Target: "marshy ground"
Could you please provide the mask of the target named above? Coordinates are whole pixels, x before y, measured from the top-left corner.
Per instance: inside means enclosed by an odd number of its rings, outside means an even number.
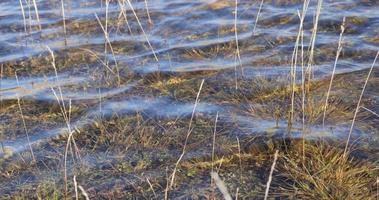
[[[379,70],[374,61],[378,54],[379,14],[377,1],[295,1],[285,0],[257,1],[253,0],[165,1],[48,1],[6,1],[0,3],[0,64],[1,74],[0,99],[0,199],[227,199],[218,182],[211,178],[211,172],[217,172],[231,197],[238,199],[315,199],[378,199],[379,114],[378,97]]]

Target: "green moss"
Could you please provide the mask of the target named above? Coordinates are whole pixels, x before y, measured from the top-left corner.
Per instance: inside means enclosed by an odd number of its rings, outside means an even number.
[[[123,162],[125,163],[120,163],[116,165],[116,167],[119,171],[128,173],[132,173],[134,170],[134,169],[129,163]]]
[[[192,168],[188,170],[186,175],[189,177],[194,177],[198,175],[198,169],[196,168]]]
[[[143,159],[142,159],[138,161],[136,166],[135,169],[138,170],[145,170],[150,167],[151,163],[151,160],[149,158],[145,158]]]

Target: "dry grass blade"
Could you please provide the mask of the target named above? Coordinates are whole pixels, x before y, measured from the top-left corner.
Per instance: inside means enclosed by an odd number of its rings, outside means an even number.
[[[29,28],[29,32],[33,31],[32,30],[32,21],[31,6],[31,0],[27,0],[28,14],[28,20],[29,24],[28,22]]]
[[[97,61],[98,61],[107,69],[114,75],[118,75],[109,67],[109,65],[102,60],[95,52],[89,49],[85,48],[78,48],[80,49],[87,52],[91,55],[95,57]]]
[[[36,162],[36,158],[35,158],[34,154],[30,140],[28,130],[26,124],[24,115],[22,110],[20,97],[19,96],[17,92],[16,96],[17,94],[17,102],[21,117],[23,126],[26,136],[29,148],[30,148],[31,155],[34,162]],[[17,81],[17,85],[19,86],[19,82],[18,78],[17,73],[15,73],[16,81]]]
[[[238,36],[238,29],[237,25],[238,15],[238,0],[235,0],[234,23],[234,30],[235,36],[236,50],[235,67],[235,88],[238,89],[238,82],[237,69],[237,65],[236,61],[238,58],[239,65],[243,73],[242,63],[240,53],[239,43]]]
[[[211,178],[215,181],[216,185],[220,191],[222,193],[225,200],[232,200],[232,198],[225,184],[220,177],[217,172],[212,172],[211,174]]]
[[[213,134],[212,146],[212,150],[211,159],[212,159],[211,166],[211,173],[215,172],[214,171],[214,164],[215,154],[214,156],[215,152],[215,143],[216,139],[217,125],[219,114],[217,111],[215,122]],[[213,179],[211,179],[211,187],[213,187]]]
[[[303,26],[306,12],[308,7],[309,1],[305,1],[303,7],[303,11],[300,15],[300,13],[298,10],[298,15],[300,19],[300,22],[298,32],[293,51],[291,61],[291,81],[292,89],[291,87],[292,92],[291,97],[291,103],[290,116],[288,120],[289,127],[289,129],[292,124],[294,119],[294,103],[295,99],[296,81],[297,65],[299,45],[303,31]]]
[[[24,8],[22,1],[23,0],[19,0],[19,2],[22,14],[23,19],[24,29],[25,33],[27,33],[26,20],[26,18]]]
[[[238,136],[236,136],[238,150],[239,166],[239,170],[240,180],[242,184],[242,163],[241,148],[240,141]]]
[[[278,155],[279,151],[277,149],[274,156],[274,160],[270,170],[269,178],[266,185],[265,195],[264,200],[267,200],[269,192],[269,190],[272,180],[272,178],[275,167],[278,157]]]
[[[64,172],[65,192],[65,196],[67,196],[68,188],[67,168],[67,164],[68,150],[71,144],[72,143],[75,149],[76,155],[78,157],[80,157],[79,152],[79,150],[73,138],[73,134],[74,132],[71,127],[71,99],[69,102],[69,106],[68,110],[67,110],[63,96],[62,90],[60,86],[58,84],[58,88],[59,96],[58,95],[53,87],[51,87],[51,89],[58,103],[61,110],[62,115],[65,121],[67,126],[68,136],[64,154]],[[59,82],[58,74],[55,62],[55,58],[54,53],[47,45],[46,47],[47,49],[50,53],[52,59],[51,64],[53,66],[57,83]]]
[[[341,31],[338,44],[338,47],[335,60],[331,77],[328,89],[326,96],[325,104],[324,108],[323,119],[323,127],[325,126],[325,122],[326,114],[330,93],[332,86],[336,70],[337,63],[341,52],[342,50],[342,48],[343,34],[345,30],[345,20],[346,18],[344,16],[343,21],[341,27]]]
[[[104,54],[105,62],[108,63],[107,58],[107,52],[108,48],[107,47],[108,41],[107,37],[109,37],[108,28],[108,16],[109,4],[109,0],[106,0],[105,3],[106,7],[105,8],[105,23],[104,28],[100,22],[100,26],[102,27],[105,37],[104,48]],[[112,46],[111,49],[112,51]],[[99,19],[98,21],[100,21]]]
[[[80,185],[78,185],[79,188],[82,193],[83,197],[84,196],[86,200],[90,200],[88,193],[86,192],[84,188]]]
[[[157,197],[157,195],[152,184],[151,183],[147,177],[146,180],[149,185],[149,186],[153,193],[155,197],[156,199]]]
[[[75,199],[78,200],[79,199],[78,192],[78,187],[76,179],[76,178],[75,174],[73,178],[75,193]]]
[[[146,0],[144,0],[145,4],[145,6],[148,18],[148,22],[152,25],[153,23],[151,19],[149,10],[148,1]]]
[[[376,55],[373,63],[371,66],[366,79],[360,95],[357,105],[355,110],[354,115],[350,128],[347,140],[345,146],[345,148],[343,156],[345,157],[347,154],[347,152],[351,136],[355,123],[357,115],[359,111],[360,105],[362,99],[367,85],[372,72],[374,67],[376,63],[376,61],[379,55],[379,50]]]
[[[363,106],[360,107],[367,111],[376,116],[377,117],[379,117],[379,114],[378,114],[375,112]]]
[[[256,27],[258,23],[260,14],[263,6],[264,0],[262,0],[260,3],[259,7],[255,21],[252,33],[253,37],[254,36],[256,31]]]
[[[185,154],[186,149],[188,141],[189,138],[192,132],[192,125],[195,114],[196,108],[199,101],[200,94],[204,83],[204,79],[203,79],[200,85],[196,98],[194,106],[192,112],[191,118],[189,124],[189,125],[186,137],[183,147],[182,152],[180,156],[175,165],[172,175],[171,174],[170,188],[172,188],[174,184],[176,172],[179,165],[182,159]]]
[[[68,116],[68,114],[63,96],[63,94],[62,90],[60,86],[58,86],[58,90],[59,94],[56,93],[54,88],[51,87],[52,91],[55,96],[58,103],[67,126],[69,130],[69,132],[71,132],[71,128],[70,123]],[[51,64],[53,66],[55,75],[56,82],[59,83],[59,78],[56,65],[55,62],[55,56],[53,51],[47,46],[46,47],[49,52],[52,59]]]
[[[115,65],[117,76],[119,86],[121,84],[121,80],[119,72],[118,63],[116,59],[112,45],[110,41],[108,32],[106,30],[102,24],[98,16],[97,15],[96,13],[95,16],[98,22],[101,27],[101,28],[103,31],[106,41],[106,43],[108,43],[110,49],[113,57],[114,63],[115,61]],[[106,52],[107,47],[105,45],[105,54]],[[106,66],[108,66],[107,61],[106,63],[105,61]],[[106,67],[108,68],[110,67]],[[106,55],[105,56],[106,58]]]
[[[42,29],[40,20],[39,15],[39,13],[37,5],[36,0],[33,0],[33,5],[34,7],[37,20],[39,29],[41,32]]]
[[[119,19],[121,19],[123,17],[128,28],[130,35],[133,35],[129,22],[127,17],[126,10],[125,0],[118,0],[119,5],[120,9]]]
[[[125,0],[129,3],[128,4],[132,11],[143,34],[154,56],[155,59],[159,64],[159,60],[154,49],[151,44],[149,39],[141,23],[137,14],[136,14],[135,10],[132,5],[130,1],[131,0]]]
[[[314,52],[316,39],[317,35],[319,18],[321,13],[322,6],[323,0],[318,0],[318,2],[315,19],[314,20],[314,24],[313,26],[311,39],[308,51],[309,56],[308,61],[307,69],[306,70],[308,77],[308,88],[309,86],[312,78],[313,72]],[[309,87],[308,90],[309,92]]]
[[[65,39],[65,43],[67,46],[67,37],[66,39],[67,35],[66,26],[66,22],[65,18],[66,20],[65,13],[64,4],[64,0],[61,0],[61,8],[62,16],[63,24],[63,28]]]

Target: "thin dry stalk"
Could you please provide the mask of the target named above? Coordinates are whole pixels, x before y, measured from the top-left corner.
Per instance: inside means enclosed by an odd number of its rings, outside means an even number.
[[[31,0],[28,0],[27,2],[28,10],[28,14],[29,28],[29,32],[33,31],[32,30],[32,22],[31,7]]]
[[[95,52],[89,49],[85,48],[78,48],[80,49],[87,52],[93,56],[107,69],[114,75],[118,75],[109,67],[109,65],[102,60]]]
[[[112,54],[114,62],[115,62],[115,65],[117,76],[119,86],[121,84],[121,80],[119,72],[118,63],[115,56],[114,51],[109,38],[108,32],[106,31],[99,18],[96,13],[95,16],[97,20],[103,31],[106,41],[108,44]],[[106,49],[108,48],[105,48],[105,53],[106,53]],[[108,65],[106,61],[105,63],[107,65]],[[104,56],[107,57],[106,55]],[[108,66],[107,68],[109,68]]]
[[[105,21],[104,30],[104,34],[106,33],[108,36],[108,16],[109,4],[109,0],[106,0],[105,3],[106,7],[105,5]],[[106,60],[107,58],[107,39],[105,39],[104,48],[104,54]],[[107,61],[106,62],[107,64]]]
[[[309,93],[309,87],[312,75],[313,74],[314,50],[317,35],[318,27],[319,17],[321,13],[322,6],[323,0],[318,0],[318,2],[316,14],[314,22],[314,26],[313,26],[311,39],[310,44],[310,49],[308,49],[308,52],[309,56],[307,69],[306,71],[308,75],[308,87],[307,89]]]
[[[242,166],[241,151],[240,142],[238,136],[236,136],[237,142],[238,152],[239,164],[239,168],[240,180],[242,184]]]
[[[23,0],[19,0],[19,2],[22,14],[24,27],[25,34],[27,34],[26,19],[24,8],[22,1]]]
[[[78,192],[78,187],[76,179],[76,178],[75,174],[73,178],[74,185],[75,195],[75,199],[78,200],[79,199]]]
[[[151,183],[148,178],[146,178],[147,182],[149,185],[149,186],[153,193],[155,197],[156,199],[157,197],[157,195],[154,189],[152,184]]]
[[[370,77],[374,67],[377,59],[379,55],[379,51],[378,51],[375,57],[373,64],[371,66],[368,74],[361,92],[357,105],[355,110],[354,115],[350,129],[348,137],[346,143],[344,151],[343,157],[346,157],[346,155],[348,148],[351,136],[355,123],[357,115],[359,111],[360,105],[362,99],[366,88]]]
[[[73,136],[74,131],[71,131],[70,125],[69,125],[68,126],[69,135],[68,137],[65,149],[64,158],[64,171],[65,187],[65,193],[67,197],[68,186],[67,177],[67,160],[69,147],[71,147],[71,141],[75,142],[72,140]],[[73,156],[72,150],[71,151],[71,152]],[[71,108],[70,106],[70,110],[71,112]],[[69,123],[69,121],[68,120],[68,125]],[[71,149],[73,148],[69,148]]]
[[[38,24],[39,29],[41,32],[42,29],[39,16],[39,13],[37,5],[36,0],[33,0],[33,4],[35,11],[36,17]]]
[[[204,83],[204,79],[203,79],[200,85],[196,98],[194,106],[192,112],[191,118],[189,123],[189,127],[188,128],[186,138],[183,147],[182,152],[180,156],[175,165],[172,175],[171,174],[170,188],[172,188],[174,184],[176,172],[179,165],[182,159],[185,154],[186,149],[188,141],[189,138],[192,132],[192,125],[195,114],[196,109],[198,102],[199,104],[199,99],[202,88]]]
[[[360,107],[367,111],[376,116],[377,117],[379,117],[379,114],[378,114],[375,112],[363,106]]]
[[[127,19],[126,9],[125,0],[119,0],[118,3],[119,3],[120,11],[119,18],[121,18],[121,15],[123,17],[128,28],[130,35],[133,35],[131,28],[129,24],[128,17]]]
[[[28,144],[31,154],[33,161],[36,162],[36,161],[32,147],[30,140],[28,131],[25,120],[22,109],[21,105],[21,101],[19,96],[17,92],[16,97],[17,95],[17,102],[21,117],[23,125],[23,126],[26,136]],[[16,81],[18,86],[19,86],[19,82],[17,74],[17,72],[15,72]]]
[[[82,193],[83,197],[84,196],[86,200],[90,200],[88,193],[86,192],[84,188],[80,185],[78,185],[79,188]]]
[[[301,44],[301,80],[302,100],[302,160],[304,164],[305,162],[305,131],[306,127],[305,116],[306,115],[305,106],[306,95],[305,86],[305,73],[304,68],[305,70],[304,61],[304,28],[302,28],[301,31],[301,38],[300,36]],[[298,14],[300,19],[306,15],[308,9],[309,3],[309,1],[307,0],[308,1],[304,1],[302,13],[302,15],[300,15],[300,11]],[[303,18],[303,22],[304,24],[304,20]]]
[[[295,98],[296,82],[297,63],[298,57],[298,53],[299,45],[301,38],[305,16],[309,2],[305,0],[303,8],[303,12],[300,14],[299,10],[298,13],[300,19],[300,22],[297,36],[292,56],[291,63],[291,83],[292,87],[291,102],[290,116],[288,120],[289,128],[290,130],[293,121],[294,115],[294,102]]]
[[[258,23],[260,14],[263,6],[264,0],[262,0],[260,3],[260,4],[257,14],[253,29],[252,33],[253,37],[255,35],[256,27]]]
[[[301,34],[301,38],[300,36],[301,42],[301,74],[302,78],[301,82],[302,86],[301,85],[302,93],[302,122],[303,134],[305,130],[305,101],[306,97],[305,86],[305,66],[304,57],[305,59],[304,52],[304,28],[302,25]],[[305,0],[303,6],[302,14],[298,13],[300,19],[302,19],[302,23],[304,24],[304,20],[306,13],[307,13],[310,1],[309,0]],[[303,136],[304,139],[304,134]]]
[[[144,0],[145,3],[146,13],[147,11],[148,21],[151,26],[153,23],[151,19],[149,10],[148,1],[146,0]]]
[[[62,90],[60,86],[58,86],[58,90],[59,94],[56,93],[54,88],[52,88],[53,94],[54,94],[56,98],[58,103],[67,126],[69,130],[69,132],[71,132],[71,128],[69,119],[68,114],[63,96],[63,94]],[[57,83],[59,83],[59,79],[57,70],[55,62],[55,56],[53,51],[47,46],[47,50],[48,50],[50,54],[52,59],[51,64],[53,66],[56,80]]]
[[[66,39],[67,35],[66,26],[66,22],[65,18],[66,20],[65,13],[64,4],[64,0],[61,0],[61,9],[63,24],[63,28],[65,39],[65,43],[67,46],[67,37]]]
[[[58,86],[58,90],[59,94],[57,94],[55,90],[52,86],[51,89],[56,99],[61,110],[62,115],[66,123],[68,132],[68,137],[64,155],[64,172],[65,192],[66,197],[67,195],[68,188],[67,169],[67,164],[68,150],[71,144],[71,141],[74,145],[76,154],[79,158],[79,151],[78,146],[77,148],[74,138],[73,140],[73,135],[74,131],[72,131],[70,122],[71,114],[71,101],[70,99],[69,106],[69,110],[67,111],[65,103],[63,96],[62,90],[60,86]],[[59,80],[57,70],[55,63],[55,58],[54,53],[47,45],[47,50],[50,52],[52,59],[51,65],[53,66],[57,83],[59,83]]]
[[[225,184],[220,177],[217,172],[212,172],[211,174],[211,178],[215,181],[216,185],[220,191],[222,193],[225,200],[232,200],[232,198]]]
[[[291,91],[291,104],[290,115],[288,120],[289,130],[291,130],[291,128],[294,116],[294,104],[296,85],[296,74],[297,68],[298,50],[299,40],[301,33],[300,29],[302,28],[302,21],[301,24],[299,28],[299,33],[296,40],[293,53],[292,55],[291,64]]]
[[[170,180],[168,173],[168,167],[166,167],[166,186],[164,195],[164,199],[167,200],[168,200],[169,185],[169,181],[170,183],[169,178]]]
[[[325,125],[326,112],[327,110],[330,93],[332,86],[336,70],[337,63],[341,52],[342,50],[342,48],[343,34],[345,30],[345,18],[344,16],[343,21],[341,27],[341,32],[339,38],[338,47],[335,60],[331,77],[328,89],[326,96],[325,104],[324,108],[323,117],[323,128]]]
[[[213,134],[212,146],[212,150],[211,159],[212,159],[211,166],[211,173],[215,172],[214,171],[214,164],[215,154],[214,156],[215,152],[215,141],[216,139],[217,125],[219,113],[217,111],[215,122]],[[213,189],[213,179],[211,179],[211,186]]]
[[[132,5],[130,1],[131,0],[126,0],[133,13],[133,15],[134,15],[141,30],[150,48],[153,54],[155,59],[158,63],[159,65],[159,60],[156,54],[154,49],[151,44],[149,39],[139,19],[139,18],[136,13],[135,10]]]
[[[237,22],[238,18],[238,0],[235,0],[234,23],[234,28],[235,38],[236,48],[235,69],[235,83],[236,91],[238,88],[238,80],[237,69],[237,65],[236,61],[238,58],[239,65],[243,73],[242,63],[240,53],[239,43],[238,36]]]
[[[264,200],[267,200],[269,194],[269,190],[272,180],[272,178],[275,167],[278,157],[279,150],[276,150],[274,157],[274,160],[272,165],[271,168],[268,181],[267,180],[265,195]]]
[[[99,108],[100,118],[104,117],[103,116],[102,105],[102,97],[101,88],[99,88],[98,92],[99,90]]]

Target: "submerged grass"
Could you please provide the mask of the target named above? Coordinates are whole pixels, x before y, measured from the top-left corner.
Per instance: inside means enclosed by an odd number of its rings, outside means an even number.
[[[105,36],[105,45],[82,46],[53,53],[49,48],[52,59],[46,59],[46,54],[9,63],[1,71],[1,77],[11,77],[15,74],[51,74],[58,80],[58,73],[92,72],[87,85],[65,85],[65,91],[76,90],[80,87],[99,91],[99,98],[82,101],[63,98],[62,87],[49,86],[55,96],[54,102],[25,99],[1,100],[1,119],[0,131],[7,133],[1,140],[10,141],[25,134],[31,151],[17,151],[1,148],[0,156],[0,199],[76,199],[81,198],[128,199],[134,198],[157,199],[230,199],[234,198],[265,199],[270,198],[293,199],[375,199],[379,197],[377,178],[379,174],[377,163],[364,157],[375,157],[377,152],[369,150],[365,147],[376,143],[362,141],[356,146],[358,139],[352,134],[355,130],[377,132],[377,107],[374,100],[379,94],[375,86],[378,81],[378,73],[373,64],[367,77],[367,70],[346,74],[335,74],[338,59],[350,53],[342,51],[342,36],[345,26],[343,25],[335,57],[330,46],[318,51],[316,37],[319,29],[328,31],[319,21],[323,0],[318,1],[314,20],[310,31],[304,28],[309,1],[304,2],[303,14],[299,12],[300,24],[297,37],[289,36],[274,38],[256,33],[257,24],[269,27],[276,23],[283,25],[295,20],[294,16],[282,16],[279,21],[259,18],[264,3],[287,6],[297,5],[300,1],[260,1],[251,39],[240,39],[238,21],[242,11],[237,0],[233,3],[220,1],[208,5],[211,9],[220,10],[233,6],[234,27],[220,27],[219,34],[234,34],[234,42],[224,42],[195,49],[175,49],[180,59],[191,61],[212,61],[221,57],[234,59],[235,69],[213,70],[200,70],[193,72],[156,72],[145,74],[129,71],[128,64],[116,60],[117,55],[141,51],[152,53],[140,63],[155,61],[160,68],[161,53],[156,51],[138,10],[134,9],[131,0],[119,0],[120,12],[116,20],[108,15],[110,1],[106,1],[105,21],[96,15],[97,22],[71,22],[65,15],[63,0],[61,6],[65,37],[73,33],[88,34],[93,30]],[[278,45],[285,44],[295,42],[291,61],[273,56],[254,59],[249,64],[263,66],[277,64],[291,64],[291,74],[277,77],[260,76],[252,78],[241,75],[236,83],[237,59],[242,69],[242,50],[251,45],[247,52],[264,53]],[[123,112],[106,112],[107,101],[136,97],[152,98],[164,97],[178,104],[193,105],[190,113],[164,112],[164,107],[155,109],[162,111],[160,115],[147,109]],[[120,30],[122,17],[125,21],[129,32],[140,33],[148,45],[140,47],[138,42],[115,42],[110,39],[110,33],[117,24],[117,34]],[[316,80],[313,76],[318,60],[325,58],[336,58],[332,76]],[[66,127],[68,131],[31,145],[29,139],[52,127]],[[130,90],[103,97],[100,93],[108,88],[120,88],[134,79],[140,79]],[[338,128],[349,126],[348,141],[329,140],[317,135],[321,132],[326,135],[342,134]],[[224,108],[215,112],[197,112],[197,106],[203,101]],[[346,18],[346,33],[368,21],[360,18]],[[95,117],[90,117],[77,125],[71,123],[90,116],[86,111],[93,107],[102,111]],[[145,0],[146,19],[151,25],[156,15]],[[210,37],[210,33],[186,36],[192,40]],[[240,124],[239,117],[258,124]],[[33,0],[37,21],[41,29],[36,2]],[[106,56],[109,47],[114,63],[110,63]],[[304,46],[307,32],[311,36],[308,47]],[[23,4],[20,0],[25,30],[26,24]],[[302,71],[299,82],[298,66]],[[112,70],[111,64],[115,64],[116,72]],[[364,91],[371,93],[363,98]],[[265,121],[277,123],[266,125]],[[301,133],[301,137],[296,136],[297,131]],[[127,20],[134,17],[136,22]],[[321,131],[311,131],[322,127]]]
[[[341,158],[343,151],[342,144],[331,141],[317,142],[305,141],[305,147],[302,142],[290,137],[283,140],[281,131],[272,135],[268,129],[261,134],[240,135],[237,130],[240,125],[226,120],[222,114],[215,129],[214,116],[200,113],[195,115],[185,155],[177,167],[175,182],[167,194],[169,198],[221,198],[221,193],[210,184],[210,171],[217,172],[233,197],[238,187],[238,198],[251,197],[263,198],[275,151],[280,151],[275,169],[272,173],[272,181],[268,196],[303,198],[338,198],[343,197],[347,199],[376,197],[375,182],[377,173],[375,164],[349,154],[346,158]],[[144,111],[126,115],[101,116],[86,126],[76,128],[72,136],[80,150],[81,160],[72,160],[72,156],[68,153],[68,190],[65,196],[63,187],[64,183],[59,171],[63,164],[65,144],[69,135],[64,135],[33,149],[38,163],[28,165],[26,160],[31,159],[30,154],[24,152],[2,160],[2,183],[8,183],[12,187],[1,186],[3,193],[11,197],[26,198],[25,193],[36,191],[35,198],[49,198],[76,197],[72,180],[73,175],[90,197],[116,198],[164,198],[166,185],[171,181],[167,174],[171,174],[183,144],[188,128],[189,116],[185,115],[174,119],[154,116]],[[245,111],[241,112],[256,119],[276,120],[279,122],[287,119],[288,107],[293,92],[285,81],[264,79],[242,80],[239,93],[235,91],[233,82],[223,85],[228,78],[222,73],[213,73],[214,80],[208,79],[204,84],[200,97],[207,101],[230,106],[237,105]],[[140,94],[153,89],[156,93],[189,102],[196,96],[199,79],[210,73],[200,73],[182,77],[167,75],[158,80],[153,76],[140,83],[130,93]],[[356,98],[360,95],[353,92],[350,98],[341,98],[341,93],[361,84],[362,79],[352,83],[349,75],[336,75],[334,82],[335,92],[330,95],[328,122],[336,125],[351,120]],[[322,123],[324,107],[323,95],[329,86],[329,80],[313,81],[309,88],[315,100],[307,103],[308,121],[316,125]],[[301,85],[295,93],[295,111],[301,113]],[[24,101],[32,106],[25,106],[26,119],[33,118],[38,121],[41,116],[50,114],[30,115],[33,102]],[[80,104],[73,104],[71,119],[83,112]],[[57,104],[54,109],[48,112],[57,113],[55,118],[64,123],[59,115],[60,109]],[[21,184],[16,182],[22,181],[24,177],[34,177],[30,184]],[[46,172],[55,174],[52,181],[43,176]],[[8,102],[10,108],[16,109],[17,102]],[[359,115],[358,119],[363,119],[370,113],[366,112]],[[370,107],[370,101],[365,101],[364,105]],[[41,112],[45,106],[32,112]],[[304,149],[305,159],[300,159]],[[294,119],[301,122],[300,115]],[[235,142],[236,133],[240,143]],[[350,195],[349,191],[357,191]]]
[[[375,182],[378,172],[374,164],[354,157],[343,157],[343,150],[333,143],[323,142],[306,142],[305,151],[306,158],[304,163],[300,158],[302,151],[301,141],[286,142],[286,148],[280,138],[258,137],[241,137],[241,152],[236,143],[231,142],[230,130],[223,123],[219,123],[215,141],[215,154],[212,160],[211,152],[212,124],[211,120],[204,120],[196,119],[194,134],[189,143],[187,154],[196,157],[188,156],[178,167],[180,173],[176,174],[176,181],[169,194],[170,198],[185,197],[218,197],[219,193],[214,191],[209,183],[209,175],[213,165],[231,192],[239,188],[239,197],[263,197],[268,174],[267,167],[272,164],[273,152],[277,149],[281,149],[273,175],[270,196],[313,198],[320,197],[354,199],[353,197],[376,197]],[[174,166],[177,154],[186,131],[187,119],[171,121],[160,121],[138,114],[133,117],[115,117],[107,120],[101,119],[89,127],[85,127],[73,134],[80,147],[83,159],[73,172],[77,176],[80,183],[87,191],[90,197],[117,198],[143,197],[150,198],[157,196],[163,198],[166,181],[165,169]],[[2,161],[2,183],[9,183],[13,188],[13,192],[8,191],[4,193],[13,197],[18,196],[22,199],[27,197],[23,194],[36,190],[35,197],[48,198],[60,198],[64,195],[62,185],[63,181],[59,175],[55,176],[53,184],[44,178],[43,172],[58,169],[64,155],[56,154],[64,149],[65,138],[52,140],[49,145],[44,145],[36,149],[36,156],[39,163],[32,165],[21,162]],[[22,180],[23,176],[31,176],[38,177],[32,184],[15,186],[9,179]],[[74,193],[73,186],[69,186],[68,196],[73,197]],[[146,183],[144,176],[149,179],[150,184]],[[191,190],[200,191],[194,195]],[[242,177],[239,173],[242,166]]]
[[[275,150],[280,150],[276,169],[273,173],[272,186],[269,194],[275,196],[290,196],[296,189],[298,197],[333,197],[331,191],[337,190],[328,187],[330,177],[347,178],[341,180],[339,187],[345,187],[346,191],[360,190],[366,191],[355,195],[369,197],[375,196],[375,192],[367,183],[376,176],[368,177],[362,175],[376,173],[375,165],[350,156],[344,159],[340,158],[342,149],[328,143],[307,142],[304,148],[305,154],[305,162],[300,159],[301,151],[301,143],[295,140],[283,143],[281,138],[271,138],[264,136],[239,136],[241,149],[234,141],[234,127],[238,126],[220,119],[217,125],[214,149],[215,154],[213,160],[211,154],[214,125],[214,120],[201,117],[195,117],[193,127],[193,135],[189,138],[187,156],[178,166],[180,173],[176,174],[176,181],[169,193],[170,198],[193,195],[188,185],[192,188],[202,189],[197,197],[219,197],[220,194],[209,185],[210,178],[209,174],[213,165],[234,197],[234,191],[239,188],[238,197],[263,197],[268,173],[267,169],[272,163]],[[83,159],[73,172],[91,197],[95,196],[128,198],[133,196],[148,197],[163,197],[166,184],[166,169],[173,167],[187,131],[189,118],[185,117],[171,120],[153,117],[144,112],[129,116],[115,116],[108,118],[99,118],[90,125],[78,129],[73,135],[80,149]],[[217,91],[211,81],[205,83],[202,95],[210,99],[222,99],[226,103],[232,105],[238,102],[242,105],[248,103],[254,105],[258,102],[267,104],[266,108],[248,110],[250,115],[262,118],[273,119],[272,112],[266,109],[281,102],[285,105],[290,101],[291,89],[284,84],[280,88],[277,81],[259,80],[242,82],[247,86],[254,85],[258,87],[240,87],[244,94],[232,92],[227,96],[224,90]],[[57,153],[64,149],[64,143],[68,138],[64,137],[55,139],[46,146],[37,150],[36,154],[37,160],[45,160],[36,167],[29,169],[29,173],[36,173],[40,170],[53,169],[62,164],[63,156]],[[62,193],[62,181],[58,174],[55,178],[57,188],[51,186],[44,188],[47,184],[41,179],[29,186],[29,190],[23,186],[9,194],[19,195],[22,199],[22,191],[45,190],[35,194],[44,197],[59,198]],[[335,123],[351,118],[351,114],[347,114],[344,118],[341,113],[351,113],[354,104],[347,106],[346,102],[337,101],[329,105],[329,110],[335,109],[327,119],[332,120],[334,116]],[[10,166],[5,165],[3,171],[11,174],[3,177],[4,183],[8,179],[17,177],[21,178],[31,166],[13,168],[19,164],[12,162]],[[197,94],[192,85],[199,81],[179,80],[168,77],[163,82],[190,89],[187,95]],[[311,86],[311,91],[326,91],[329,81],[325,80]],[[323,100],[318,105],[313,105],[312,111],[319,107],[317,114],[318,123],[322,123],[323,107]],[[316,182],[304,183],[302,181],[309,180],[295,173],[301,173],[302,176],[314,177],[323,187],[312,185]],[[337,166],[344,166],[344,173],[351,173],[347,176],[333,175]],[[117,181],[119,176],[126,180],[134,176],[140,181],[122,184]],[[335,80],[336,86],[350,88],[350,84],[342,84],[343,77],[337,76]],[[336,197],[351,198],[341,191]],[[69,185],[69,196],[74,195],[73,187]],[[49,161],[53,155],[59,155],[54,162]],[[148,174],[149,183],[143,178]],[[301,89],[297,94],[301,100]],[[50,149],[50,154],[46,154],[46,149]],[[175,94],[175,88],[172,88],[172,94]],[[240,171],[242,171],[242,180],[240,180]],[[365,186],[372,190],[363,190]],[[318,166],[315,162],[324,163]],[[150,86],[156,87],[161,91],[160,86]],[[58,106],[55,112],[60,112]],[[361,180],[356,183],[352,180]],[[234,86],[231,82],[230,89]],[[308,175],[307,171],[313,172]]]

